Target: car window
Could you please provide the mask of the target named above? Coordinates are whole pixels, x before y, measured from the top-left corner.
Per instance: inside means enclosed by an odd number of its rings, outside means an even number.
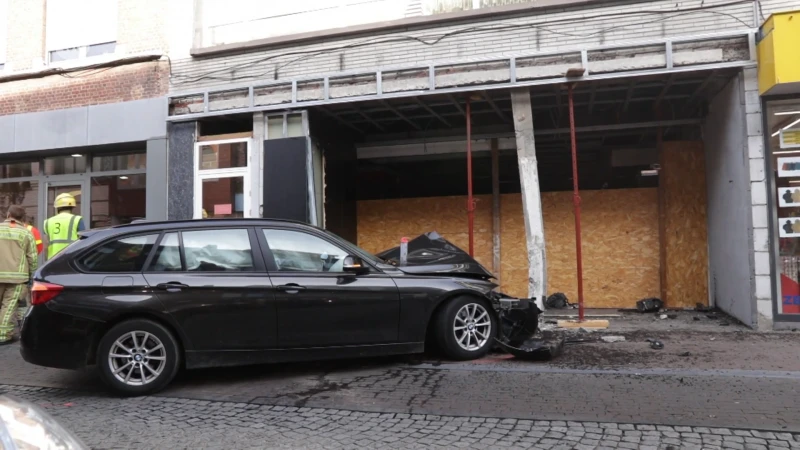
[[[254,266],[249,235],[247,229],[223,229],[221,230],[187,231],[182,232],[183,242],[187,271],[230,271],[237,272],[254,270]]]
[[[156,272],[181,271],[182,267],[180,252],[180,244],[178,234],[174,232],[164,235],[157,249],[152,262],[149,267],[149,271]]]
[[[141,272],[149,254],[157,240],[158,234],[152,234],[127,237],[108,242],[90,251],[78,259],[77,263],[82,269],[92,272],[114,273],[127,272]]]
[[[273,229],[264,229],[263,232],[274,258],[278,271],[289,272],[343,272],[343,260],[348,253],[338,247],[320,238],[310,234],[296,231]]]

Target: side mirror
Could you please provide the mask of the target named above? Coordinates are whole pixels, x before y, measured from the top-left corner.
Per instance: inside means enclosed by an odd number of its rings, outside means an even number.
[[[346,256],[343,261],[343,271],[351,273],[364,273],[368,271],[368,269],[360,258],[356,256]]]

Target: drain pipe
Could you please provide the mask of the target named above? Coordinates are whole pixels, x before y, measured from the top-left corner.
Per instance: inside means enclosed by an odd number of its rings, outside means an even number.
[[[570,122],[571,151],[572,157],[573,185],[573,198],[575,222],[576,244],[577,273],[578,291],[579,322],[583,322],[585,319],[583,287],[583,277],[581,229],[581,220],[580,216],[581,210],[581,200],[579,192],[579,179],[577,159],[577,150],[574,112],[573,91],[574,83],[569,83],[568,88],[569,116]]]

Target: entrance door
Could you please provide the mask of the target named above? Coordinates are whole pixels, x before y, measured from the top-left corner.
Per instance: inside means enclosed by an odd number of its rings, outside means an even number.
[[[42,233],[46,233],[44,226],[45,220],[56,215],[54,204],[56,198],[63,193],[67,193],[72,194],[76,201],[76,207],[72,213],[84,217],[84,226],[89,227],[89,222],[87,218],[89,210],[89,202],[85,195],[88,191],[86,180],[69,180],[71,181],[46,182],[46,193],[44,209],[45,213],[39,225]]]
[[[229,139],[225,140],[199,142],[195,146],[194,214],[194,218],[240,218],[253,216],[251,198],[252,187],[250,183],[253,156],[250,150],[250,139]]]

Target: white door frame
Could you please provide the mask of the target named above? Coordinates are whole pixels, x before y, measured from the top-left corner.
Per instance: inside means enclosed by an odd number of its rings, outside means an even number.
[[[202,219],[202,181],[208,179],[231,178],[243,177],[243,213],[245,218],[257,217],[257,213],[253,212],[251,173],[253,165],[253,143],[251,138],[238,138],[234,139],[227,139],[196,142],[194,146],[194,184],[193,219]],[[202,170],[200,167],[200,148],[206,146],[234,143],[245,142],[247,145],[247,153],[246,157],[247,165],[244,167]]]

